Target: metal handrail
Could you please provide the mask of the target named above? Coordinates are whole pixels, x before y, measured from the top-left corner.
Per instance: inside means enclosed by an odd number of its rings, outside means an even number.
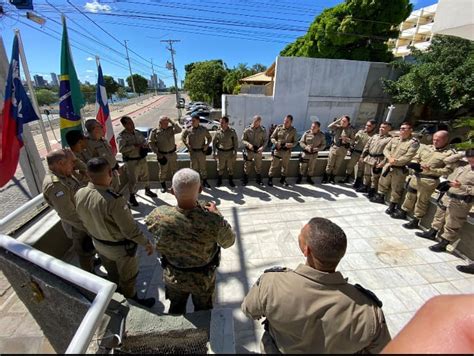
[[[41,193],[28,202],[24,204],[0,220],[0,232],[8,233],[7,232],[8,229],[12,224],[17,223],[19,217],[24,214],[28,212],[33,208],[45,202],[43,194]]]
[[[117,286],[111,282],[75,267],[18,241],[7,235],[0,234],[0,246],[7,250],[24,259],[59,277],[85,289],[96,294],[96,296],[71,341],[66,351],[67,354],[82,354],[86,352],[89,345],[96,330]]]

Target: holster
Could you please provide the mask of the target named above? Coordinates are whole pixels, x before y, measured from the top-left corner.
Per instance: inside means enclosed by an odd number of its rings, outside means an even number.
[[[149,152],[151,152],[151,149],[146,147],[140,147],[139,152],[140,157],[142,158],[146,157]]]
[[[138,246],[138,244],[133,241],[129,240],[127,240],[127,242],[124,246],[127,256],[132,257],[134,257],[136,254]]]

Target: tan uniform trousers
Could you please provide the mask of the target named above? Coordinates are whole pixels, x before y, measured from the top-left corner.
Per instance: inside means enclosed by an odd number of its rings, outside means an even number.
[[[355,175],[358,177],[362,177],[364,173],[364,167],[365,163],[359,161],[362,154],[354,152],[351,155],[350,159],[347,164],[346,171],[346,175],[352,175],[354,172],[355,167],[357,171],[356,171]]]
[[[193,151],[191,150],[190,152],[191,168],[196,171],[200,174],[201,179],[207,179],[207,177],[206,156],[204,152],[200,151]]]
[[[467,217],[472,207],[472,203],[467,203],[461,200],[449,198],[445,195],[441,201],[445,208],[438,207],[432,222],[432,228],[442,232],[440,236],[444,239],[453,242],[457,240],[458,233],[467,219]]]
[[[271,336],[269,331],[265,330],[262,336],[261,342],[260,345],[260,350],[262,354],[281,354],[281,353],[278,348],[273,339]]]
[[[315,175],[315,171],[318,154],[316,152],[315,154],[309,155],[307,153],[306,158],[300,160],[300,162],[299,169],[300,175],[304,176],[307,174],[309,178]]]
[[[73,250],[77,255],[79,260],[80,268],[88,272],[93,272],[93,260],[95,253],[94,245],[93,245],[91,237],[84,231],[80,230],[65,222],[61,221],[62,225],[67,237],[71,239],[73,244]]]
[[[280,164],[281,166],[281,175],[286,177],[287,175],[288,170],[288,166],[291,155],[291,151],[285,150],[287,151],[281,150],[275,150],[275,152],[272,158],[272,159],[269,172],[269,177],[275,177],[280,169]]]
[[[326,173],[330,175],[334,174],[335,176],[339,170],[344,161],[344,159],[347,153],[347,148],[343,147],[338,147],[334,145],[332,145],[329,152],[327,165],[326,168]]]
[[[262,153],[257,153],[249,151],[247,151],[247,160],[245,160],[244,165],[244,173],[247,175],[251,174],[250,173],[253,162],[255,165],[255,170],[256,174],[261,174],[262,160]]]
[[[390,198],[390,202],[393,203],[399,204],[401,201],[404,189],[405,180],[407,175],[401,168],[393,167],[392,166],[392,170],[385,177],[381,176],[379,182],[378,193],[385,195],[390,189],[391,191]]]
[[[425,178],[420,178],[412,176],[409,181],[404,201],[402,207],[403,210],[411,214],[414,210],[414,216],[420,220],[426,213],[428,209],[429,205],[429,201],[431,196],[435,190],[440,180],[435,179]]]
[[[147,162],[145,158],[144,159],[127,161],[125,164],[125,168],[128,180],[128,184],[129,190],[131,194],[136,194],[138,190],[137,183],[140,181],[145,181],[145,188],[149,188],[149,175]]]
[[[164,165],[158,164],[159,166],[159,176],[160,182],[166,182],[169,174],[172,179],[172,177],[177,169],[177,156],[176,152],[175,152],[167,154],[163,154],[164,158],[165,156],[168,162]]]
[[[380,177],[380,174],[375,174],[373,173],[373,169],[374,165],[371,165],[367,163],[364,163],[364,169],[363,184],[373,189],[377,190],[378,188],[379,181]]]
[[[139,272],[138,267],[139,264],[137,256],[128,256],[123,246],[111,246],[105,245],[93,239],[94,244],[104,266],[107,271],[109,280],[117,284],[121,289],[123,295],[128,298],[133,297],[136,293],[136,280]]]
[[[236,156],[233,151],[218,151],[217,154],[217,165],[218,175],[222,176],[224,173],[226,168],[227,168],[228,174],[233,177],[234,168],[236,160]]]

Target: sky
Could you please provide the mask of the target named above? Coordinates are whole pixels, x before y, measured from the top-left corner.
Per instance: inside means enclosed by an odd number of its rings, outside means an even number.
[[[184,66],[191,62],[215,59],[222,59],[230,69],[241,63],[271,65],[279,53],[286,45],[305,33],[316,16],[325,9],[342,2],[341,0],[217,0],[110,0],[97,2],[97,0],[33,0],[34,12],[47,21],[42,26],[26,18],[26,11],[17,9],[6,2],[2,2],[6,16],[0,17],[0,32],[8,57],[10,57],[14,29],[20,30],[31,75],[42,75],[49,82],[51,72],[60,73],[61,24],[61,13],[66,17],[76,71],[81,81],[97,82],[95,55],[100,57],[104,74],[119,78],[125,78],[130,75],[123,41],[127,40],[133,73],[138,73],[149,79],[152,72],[151,61],[157,74],[168,86],[173,85],[172,72],[165,67],[167,61],[171,61],[170,52],[161,40],[179,40],[173,44],[179,80],[184,80]],[[412,0],[415,9],[434,4],[437,0]]]

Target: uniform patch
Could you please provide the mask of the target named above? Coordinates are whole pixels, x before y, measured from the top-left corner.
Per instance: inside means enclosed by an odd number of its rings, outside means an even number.
[[[355,284],[354,287],[364,294],[372,300],[381,308],[383,305],[382,301],[371,291],[367,289],[366,289],[359,284]]]
[[[411,147],[414,148],[418,148],[420,146],[420,142],[417,140],[419,139],[413,138],[412,139]]]
[[[280,266],[274,266],[276,267],[272,267],[268,269],[264,270],[264,273],[271,272],[284,272],[288,271],[288,268]]]
[[[59,198],[60,197],[64,196],[65,195],[63,191],[59,191],[55,193],[55,196]]]

